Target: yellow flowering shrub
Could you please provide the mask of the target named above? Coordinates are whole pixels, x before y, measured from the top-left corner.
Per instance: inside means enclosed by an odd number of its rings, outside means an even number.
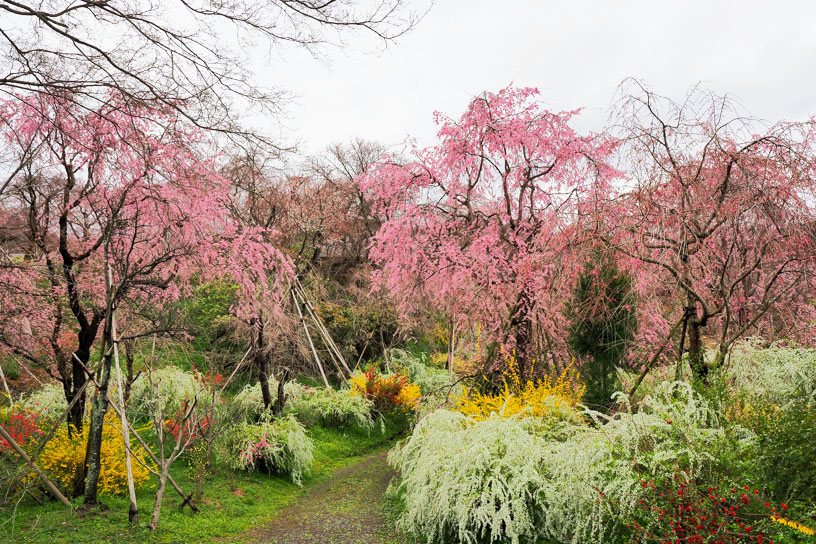
[[[61,426],[45,447],[38,460],[39,465],[53,481],[68,492],[77,474],[82,471],[85,459],[90,422],[86,422],[81,432],[72,427],[70,437],[66,426]],[[99,493],[107,495],[115,495],[123,493],[127,488],[127,477],[124,442],[121,432],[121,424],[117,415],[113,411],[106,413],[103,429],[103,437],[101,449],[101,470],[99,478]],[[135,487],[140,488],[150,480],[150,472],[136,459],[131,459]],[[147,452],[131,439],[131,449],[134,455],[144,463],[155,467]]]
[[[453,362],[453,368],[455,372],[463,374],[472,373],[475,369],[475,361],[467,359],[455,354]],[[430,358],[430,362],[432,366],[440,368],[445,368],[447,364],[448,354],[443,352],[439,352],[431,355]]]
[[[784,518],[780,516],[772,516],[771,519],[776,522],[780,524],[785,525],[794,529],[802,533],[807,535],[812,536],[816,535],[816,531],[798,522]]]
[[[418,400],[421,395],[420,387],[416,384],[408,382],[401,389],[397,397],[397,403],[414,408],[415,408]]]
[[[503,376],[503,386],[497,394],[486,394],[473,390],[465,389],[462,396],[453,398],[457,403],[456,410],[478,421],[486,420],[494,412],[506,418],[517,414],[521,417],[552,418],[576,422],[581,422],[582,418],[577,408],[586,387],[578,385],[578,375],[572,371],[572,362],[558,377],[547,376],[533,380],[521,381],[514,356],[505,355],[507,366]]]

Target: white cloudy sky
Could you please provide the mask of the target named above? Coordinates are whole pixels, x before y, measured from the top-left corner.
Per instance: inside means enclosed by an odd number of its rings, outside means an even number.
[[[616,88],[626,76],[642,77],[655,91],[680,99],[691,85],[701,82],[717,91],[731,93],[753,114],[768,120],[801,119],[816,112],[816,1],[671,1],[600,0],[594,1],[438,0],[416,29],[382,53],[370,54],[371,42],[351,40],[351,51],[328,51],[327,62],[320,62],[303,53],[287,52],[286,62],[276,62],[261,72],[265,84],[282,86],[296,96],[287,109],[286,124],[304,151],[318,151],[330,143],[358,136],[395,145],[411,134],[423,143],[432,143],[435,130],[431,115],[435,110],[458,115],[472,95],[513,84],[538,87],[552,109],[587,108],[579,123],[582,129],[601,129]]]

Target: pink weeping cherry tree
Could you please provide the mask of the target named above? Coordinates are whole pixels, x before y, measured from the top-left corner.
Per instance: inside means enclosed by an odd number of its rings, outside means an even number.
[[[740,116],[728,99],[694,88],[683,104],[676,104],[633,81],[628,88],[634,91],[622,99],[617,109],[623,156],[629,170],[626,192],[600,209],[609,232],[604,237],[626,257],[637,271],[637,284],[642,298],[663,301],[663,312],[654,311],[645,331],[672,331],[678,357],[686,353],[697,377],[705,381],[711,362],[705,362],[706,343],[712,348],[714,365],[721,362],[734,342],[748,335],[759,335],[771,340],[782,337],[811,340],[816,322],[816,308],[813,303],[816,292],[816,124],[779,123],[768,127],[751,118]]]
[[[50,372],[62,384],[68,402],[81,395],[70,414],[70,423],[81,429],[86,402],[84,385],[91,370],[99,385],[92,404],[84,495],[86,504],[96,504],[102,426],[111,374],[111,346],[114,341],[166,329],[136,318],[138,307],[148,304],[161,307],[187,293],[193,281],[224,275],[239,286],[242,295],[236,313],[254,313],[261,302],[269,313],[277,312],[292,270],[288,258],[269,241],[275,238],[261,228],[240,227],[231,221],[227,208],[231,184],[218,173],[218,157],[211,142],[170,110],[122,101],[114,93],[104,105],[94,109],[81,107],[76,100],[45,95],[22,95],[0,103],[5,146],[18,146],[20,154],[37,150],[11,180],[0,202],[3,216],[14,219],[14,249],[0,257],[0,348]],[[115,308],[122,337],[112,338],[111,319]],[[75,493],[81,492],[83,482],[79,479]]]
[[[374,275],[375,285],[393,292],[403,314],[429,304],[453,317],[462,326],[480,323],[490,341],[484,364],[487,371],[499,370],[498,347],[514,351],[521,375],[528,377],[532,367],[534,336],[540,332],[553,350],[553,329],[562,319],[563,296],[568,293],[579,266],[573,250],[582,241],[577,223],[590,212],[593,194],[604,190],[619,173],[606,162],[618,146],[616,140],[595,134],[581,135],[569,124],[578,111],[550,112],[535,100],[537,89],[509,87],[495,93],[486,93],[473,99],[459,120],[436,114],[438,145],[423,149],[413,147],[404,163],[385,158],[372,166],[360,180],[361,187],[384,222],[374,238],[370,255],[379,268]]]

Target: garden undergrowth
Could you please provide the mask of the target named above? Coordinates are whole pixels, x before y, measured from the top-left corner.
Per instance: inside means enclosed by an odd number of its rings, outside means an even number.
[[[205,477],[202,500],[198,505],[200,512],[194,515],[188,508],[179,512],[180,497],[169,489],[159,529],[153,533],[146,528],[153,502],[153,488],[147,487],[138,492],[140,527],[130,527],[127,520],[127,496],[102,497],[106,507],[88,512],[69,512],[55,501],[41,506],[29,500],[0,507],[0,541],[19,543],[115,542],[120,543],[162,542],[167,543],[220,541],[225,542],[243,542],[246,538],[244,533],[274,517],[276,513],[293,502],[307,490],[330,477],[336,470],[358,462],[367,454],[387,448],[406,427],[405,421],[388,421],[382,433],[379,427],[371,431],[328,428],[316,426],[309,429],[308,433],[314,442],[314,462],[310,476],[304,478],[304,487],[298,487],[285,475],[272,476],[256,473],[231,472],[224,467],[216,467]],[[194,484],[185,463],[177,463],[171,472],[185,492],[191,492]],[[72,501],[75,507],[81,506],[81,497]]]

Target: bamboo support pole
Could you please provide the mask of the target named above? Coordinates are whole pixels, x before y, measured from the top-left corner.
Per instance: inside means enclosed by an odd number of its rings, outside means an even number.
[[[296,296],[294,290],[292,292],[292,296],[294,304],[300,317],[301,324],[302,324],[310,347],[316,364],[321,374],[323,380],[326,387],[330,388],[326,375],[316,350],[299,304]]]
[[[72,508],[70,501],[65,497],[47,476],[41,471],[32,458],[30,458],[14,439],[1,425],[0,427],[0,437],[7,441],[18,455],[26,462],[26,466],[30,466],[45,485],[54,497],[58,499],[65,507]]]

